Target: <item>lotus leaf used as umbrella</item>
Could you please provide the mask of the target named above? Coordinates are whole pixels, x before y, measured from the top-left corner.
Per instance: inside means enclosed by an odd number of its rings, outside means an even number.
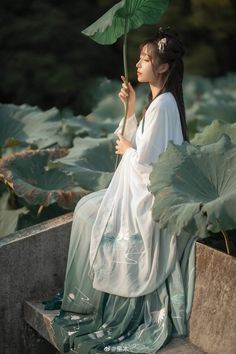
[[[135,29],[139,27],[144,24],[153,24],[157,23],[162,15],[165,11],[170,0],[122,0],[114,6],[95,22],[83,31],[81,32],[88,36],[98,43],[103,44],[111,44],[115,43],[118,38],[122,36],[125,32],[125,24],[127,20],[127,32],[132,29]]]
[[[51,204],[56,203],[63,208],[70,209],[74,208],[78,200],[88,192],[73,183],[72,178],[62,171],[52,170],[47,171],[46,168],[49,160],[57,159],[68,154],[68,150],[56,148],[57,149],[28,150],[5,157],[0,161],[0,179],[2,180],[12,188],[17,196],[24,198],[29,204],[34,205],[47,206]]]
[[[167,227],[172,234],[180,235],[182,231],[186,231],[193,235],[203,238],[209,236],[209,231],[216,233],[222,231],[231,230],[236,228],[236,146],[231,142],[229,137],[225,135],[215,143],[201,146],[194,146],[186,142],[179,146],[175,145],[170,141],[166,151],[161,155],[154,167],[150,177],[150,191],[154,194],[155,198],[153,210],[153,219],[158,222],[161,228]]]
[[[106,138],[93,138],[89,137],[81,138],[78,137],[74,139],[74,146],[69,151],[68,155],[50,162],[49,164],[49,168],[54,169],[58,169],[70,174],[77,183],[83,188],[87,190],[94,191],[102,189],[107,187],[113,175],[114,165],[114,145],[113,136]]]
[[[236,123],[232,124],[226,122],[215,120],[209,126],[205,127],[203,131],[200,133],[196,133],[194,137],[191,141],[192,144],[197,145],[203,145],[213,143],[217,141],[224,134],[228,135],[233,143],[236,144]]]
[[[83,31],[81,32],[98,43],[103,44],[114,44],[118,38],[124,35],[123,48],[123,60],[125,81],[128,82],[127,48],[127,34],[131,29],[135,29],[144,24],[156,24],[166,9],[169,3],[169,0],[122,0],[114,6],[95,22]],[[124,133],[127,119],[128,103],[129,98],[127,96],[125,103],[125,109],[124,120],[122,128],[122,134]]]

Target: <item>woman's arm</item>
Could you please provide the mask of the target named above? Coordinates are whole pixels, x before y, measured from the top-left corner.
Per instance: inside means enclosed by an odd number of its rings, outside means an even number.
[[[135,114],[129,118],[128,120],[127,118],[126,124],[125,131],[123,135],[124,139],[128,140],[134,147],[135,145],[135,137],[138,125],[137,120]],[[121,135],[123,124],[124,119],[122,119],[118,127],[115,131],[114,134],[118,136],[118,137],[121,136]]]

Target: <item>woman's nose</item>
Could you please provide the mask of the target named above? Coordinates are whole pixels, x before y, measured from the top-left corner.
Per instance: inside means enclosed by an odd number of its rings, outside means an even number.
[[[137,69],[139,66],[140,68],[140,59],[136,64]]]

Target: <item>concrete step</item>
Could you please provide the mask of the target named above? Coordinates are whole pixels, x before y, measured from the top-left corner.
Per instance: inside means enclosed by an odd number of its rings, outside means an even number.
[[[44,305],[40,302],[35,302],[25,301],[24,304],[24,309],[23,309],[25,321],[34,329],[45,339],[49,342],[56,348],[57,348],[55,343],[53,339],[52,332],[51,324],[52,320],[59,312],[59,310],[51,310],[49,311],[44,309]]]
[[[24,301],[24,318],[27,323],[33,328],[45,339],[49,342],[56,348],[57,348],[52,335],[51,320],[60,312],[57,310],[49,311],[44,309],[44,305],[40,302],[28,301]],[[188,339],[178,338],[173,338],[170,343],[168,343],[165,347],[158,351],[158,354],[207,354],[189,342]]]

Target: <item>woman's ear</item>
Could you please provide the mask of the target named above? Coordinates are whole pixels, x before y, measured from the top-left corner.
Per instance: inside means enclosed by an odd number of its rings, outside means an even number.
[[[162,63],[164,64],[160,64],[158,68],[158,73],[161,74],[162,74],[168,71],[169,69],[169,64],[167,63]]]

